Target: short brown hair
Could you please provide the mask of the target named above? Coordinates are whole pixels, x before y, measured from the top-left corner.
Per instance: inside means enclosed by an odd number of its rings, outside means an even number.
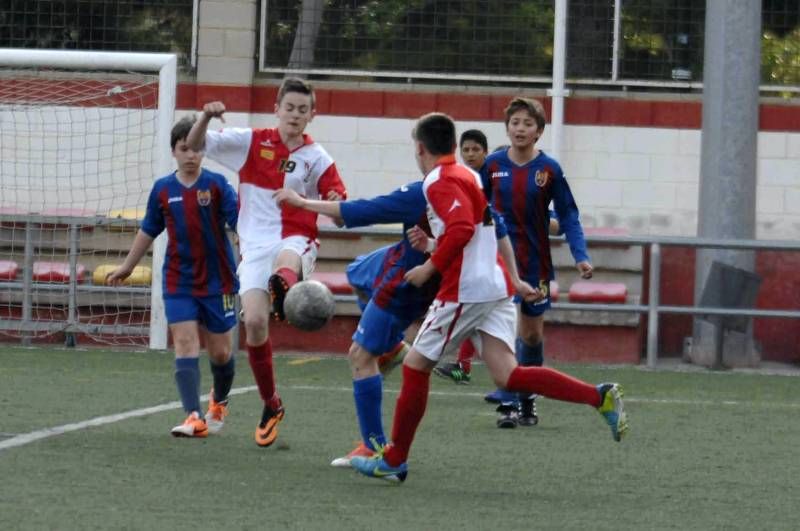
[[[196,120],[196,116],[192,115],[193,116],[185,116],[175,124],[171,130],[170,140],[171,148],[173,151],[178,141],[186,139]]]
[[[428,152],[434,155],[445,155],[453,153],[456,147],[456,131],[453,119],[449,116],[442,113],[434,112],[422,116],[417,122],[412,132],[412,137],[423,144]]]
[[[313,88],[311,84],[299,78],[290,77],[283,80],[279,88],[277,96],[277,102],[279,105],[286,93],[294,92],[310,96],[311,100],[311,108],[315,108],[315,96]]]
[[[520,97],[515,97],[505,109],[505,124],[507,128],[512,115],[521,110],[526,110],[535,121],[540,132],[544,130],[546,122],[546,114],[543,105],[538,100]]]

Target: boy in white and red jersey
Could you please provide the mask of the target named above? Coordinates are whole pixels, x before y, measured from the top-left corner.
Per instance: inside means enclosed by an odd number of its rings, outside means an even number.
[[[412,284],[420,286],[438,272],[442,277],[439,291],[430,307],[412,348],[404,359],[402,384],[394,415],[391,444],[384,447],[373,457],[352,457],[350,465],[366,476],[404,482],[408,469],[406,461],[416,431],[425,411],[429,387],[430,373],[440,358],[455,351],[464,339],[471,339],[498,387],[517,392],[535,393],[555,399],[592,405],[605,417],[615,440],[619,441],[628,427],[618,384],[591,385],[550,368],[518,366],[514,353],[516,334],[516,309],[511,297],[515,289],[523,299],[533,300],[540,296],[539,291],[519,279],[514,264],[509,264],[511,276],[499,254],[491,215],[477,173],[456,162],[454,154],[456,141],[455,126],[451,118],[441,113],[431,113],[420,118],[413,132],[416,159],[424,176],[423,189],[428,204],[427,215],[437,245],[429,260],[405,273],[405,279]]]
[[[187,143],[195,149],[204,149],[208,157],[240,174],[238,232],[242,259],[238,269],[248,357],[264,406],[261,419],[255,431],[256,444],[263,447],[273,444],[277,436],[277,426],[286,413],[275,387],[272,346],[268,334],[269,317],[284,320],[283,300],[290,287],[313,271],[317,254],[317,214],[287,205],[279,206],[273,198],[274,190],[289,188],[306,198],[337,200],[346,197],[345,188],[332,158],[323,148],[303,132],[314,116],[314,92],[309,84],[297,78],[286,78],[279,89],[275,106],[278,123],[276,128],[255,129],[247,128],[226,128],[220,131],[207,131],[209,122],[214,117],[222,118],[226,108],[221,101],[206,104],[200,117],[187,138]]]

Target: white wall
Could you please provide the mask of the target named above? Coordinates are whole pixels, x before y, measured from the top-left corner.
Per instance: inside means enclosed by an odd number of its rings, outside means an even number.
[[[691,236],[696,235],[699,179],[701,134],[700,130],[597,126],[566,126],[561,161],[581,212],[584,225],[588,227],[619,227],[629,229],[632,234],[652,234]],[[410,136],[413,120],[405,119],[317,116],[307,131],[327,149],[334,158],[352,197],[367,197],[387,192],[406,182],[420,178],[414,162]],[[761,239],[800,239],[800,133],[762,133],[758,135],[757,237]],[[477,127],[487,134],[491,148],[506,143],[503,123],[494,122],[465,122],[458,122],[459,131]],[[226,116],[226,126],[275,126],[274,115],[233,113]],[[546,151],[550,145],[549,127],[540,142],[540,147]],[[227,173],[235,183],[236,177]]]

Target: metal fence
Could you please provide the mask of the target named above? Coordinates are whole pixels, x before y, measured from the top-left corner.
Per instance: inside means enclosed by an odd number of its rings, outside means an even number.
[[[197,6],[195,0],[0,0],[0,48],[24,48],[110,51],[175,52],[184,66],[191,61],[193,19],[193,6]]]
[[[552,72],[554,7],[553,0],[490,1],[400,0],[373,1],[367,0],[261,0],[261,37],[260,66],[262,71],[370,77],[427,78],[497,83],[549,81]],[[569,0],[567,22],[567,76],[571,83],[699,89],[702,81],[705,14],[705,3],[691,0]],[[792,93],[800,83],[800,2],[789,0],[762,0],[762,80],[765,90]]]
[[[261,27],[259,63],[262,72],[293,72],[335,76],[427,78],[470,81],[476,83],[548,82],[552,73],[554,0],[277,0],[259,0]],[[699,90],[702,80],[705,3],[692,0],[569,0],[567,20],[567,76],[571,83],[668,88],[679,90]],[[130,51],[168,51],[178,54],[182,66],[194,65],[194,35],[197,25],[198,0],[0,0],[0,47]],[[796,0],[762,0],[762,81],[765,90],[792,94],[800,90],[800,3]]]
[[[0,215],[0,224],[19,223],[24,225],[26,234],[21,278],[18,282],[0,281],[0,298],[21,294],[16,305],[19,309],[18,318],[0,314],[0,336],[5,331],[27,343],[33,337],[61,332],[69,335],[87,334],[96,338],[119,336],[132,337],[144,337],[150,332],[147,320],[123,322],[111,313],[100,322],[93,322],[80,314],[80,309],[93,297],[139,297],[141,306],[149,301],[150,287],[112,287],[80,283],[76,274],[82,227],[90,226],[106,226],[131,227],[137,225],[135,221],[57,217]],[[800,243],[788,241],[720,240],[697,238],[647,236],[608,236],[586,235],[587,243],[591,245],[612,245],[639,246],[649,249],[650,261],[648,275],[648,295],[646,304],[611,304],[554,302],[552,308],[562,310],[638,313],[647,315],[646,365],[655,369],[658,359],[659,317],[664,314],[743,316],[769,318],[800,318],[800,309],[738,309],[711,307],[662,305],[660,301],[661,273],[661,249],[665,246],[746,250],[765,250],[800,251]],[[69,249],[67,257],[70,268],[69,282],[57,284],[33,281],[30,270],[36,257],[32,231],[43,224],[61,225],[69,228]],[[43,319],[34,317],[34,295],[44,293],[61,294],[64,319]],[[321,235],[339,236],[344,233],[399,238],[403,234],[396,228],[366,228],[351,230],[332,227],[321,227]],[[335,295],[337,302],[355,302],[355,295]],[[119,302],[115,300],[114,306],[119,308]]]

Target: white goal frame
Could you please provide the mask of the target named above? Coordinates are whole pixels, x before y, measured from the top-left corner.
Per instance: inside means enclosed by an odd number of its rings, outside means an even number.
[[[0,49],[0,67],[17,67],[21,68],[42,67],[52,67],[68,70],[108,70],[159,73],[156,136],[157,152],[155,156],[157,175],[153,175],[153,180],[172,171],[173,167],[170,146],[170,132],[173,125],[176,100],[177,68],[177,58],[175,54],[46,50],[19,49]],[[167,326],[162,295],[162,268],[166,247],[166,234],[162,233],[154,242],[152,252],[153,267],[152,274],[149,343],[150,349],[167,349]]]

